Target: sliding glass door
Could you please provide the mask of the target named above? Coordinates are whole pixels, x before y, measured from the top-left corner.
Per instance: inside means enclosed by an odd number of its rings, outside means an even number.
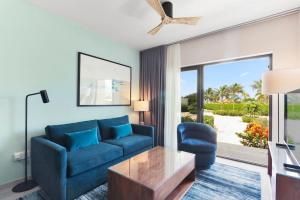
[[[182,69],[181,78],[182,112],[182,121],[187,122],[187,121],[202,122],[208,124],[216,129],[218,134],[218,150],[217,155],[219,156],[261,165],[267,165],[267,145],[269,129],[269,98],[265,96],[261,93],[261,74],[271,67],[271,56],[265,56],[263,57],[258,57],[219,63],[195,66]]]

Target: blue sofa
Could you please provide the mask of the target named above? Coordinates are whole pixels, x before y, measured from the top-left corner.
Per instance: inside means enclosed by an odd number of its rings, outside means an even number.
[[[185,122],[178,125],[177,130],[178,150],[194,153],[196,156],[195,164],[197,169],[208,169],[215,162],[217,146],[217,135],[215,129],[206,124],[189,122]]]
[[[153,148],[154,128],[150,126],[131,124],[133,132],[133,134],[119,139],[114,139],[110,127],[129,123],[128,115],[116,118],[97,120],[93,120],[61,125],[53,125],[45,127],[46,135],[31,138],[31,155],[32,177],[46,193],[51,199],[60,200],[73,199],[106,182],[107,178],[107,169],[111,166],[142,152],[147,150]],[[93,145],[73,151],[67,151],[66,147],[65,134],[70,132],[81,131],[94,128],[98,126],[97,131],[99,144]]]

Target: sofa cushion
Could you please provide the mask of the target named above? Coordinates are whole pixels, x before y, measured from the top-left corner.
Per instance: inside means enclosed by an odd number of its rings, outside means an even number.
[[[127,115],[125,116],[114,118],[98,120],[99,127],[101,130],[101,138],[102,140],[107,139],[111,139],[113,138],[113,134],[110,127],[115,126],[127,124],[129,123],[129,119]]]
[[[113,145],[106,143],[101,142],[98,144],[94,145],[75,151],[68,152],[67,159],[67,173],[69,177],[73,176],[91,169],[104,164],[121,157],[123,156],[123,151],[121,147],[114,145]]]
[[[112,127],[112,132],[115,139],[120,139],[120,138],[128,136],[132,134],[133,133],[132,129],[131,124],[123,124],[125,125],[113,126]]]
[[[66,147],[68,150],[69,151],[73,151],[90,146],[99,143],[97,132],[97,129],[99,128],[97,128],[89,129],[89,130],[74,132],[64,134],[66,135]]]
[[[99,132],[98,125],[96,120],[92,120],[88,121],[84,121],[75,123],[64,124],[58,125],[49,125],[45,128],[46,134],[49,138],[50,140],[63,146],[66,147],[66,142],[65,137],[66,137],[65,133],[75,132],[80,131],[89,130],[87,129],[97,128],[97,132],[99,141],[101,141],[100,133]]]
[[[216,151],[217,146],[215,145],[217,144],[210,143],[206,141],[197,139],[187,138],[189,139],[184,139],[180,145],[179,144],[179,149],[182,150],[195,153],[207,152],[211,152]]]
[[[139,134],[135,134],[128,136],[118,139],[114,139],[104,140],[103,142],[109,143],[110,144],[117,145],[123,148],[124,154],[125,155],[127,155],[134,152],[139,150],[153,145],[152,138],[148,136],[138,135]]]

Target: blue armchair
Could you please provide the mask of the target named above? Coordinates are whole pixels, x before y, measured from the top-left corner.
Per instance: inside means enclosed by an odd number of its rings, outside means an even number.
[[[217,145],[216,138],[217,137],[215,129],[205,124],[199,123],[185,122],[187,123],[182,123],[178,125],[177,130],[178,150],[184,151],[196,154],[196,169],[208,169],[215,161]]]

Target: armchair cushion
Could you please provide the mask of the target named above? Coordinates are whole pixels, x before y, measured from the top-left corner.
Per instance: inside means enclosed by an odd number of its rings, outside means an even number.
[[[129,124],[129,119],[127,115],[125,116],[114,118],[98,120],[98,124],[101,130],[101,137],[103,140],[107,139],[111,139],[113,138],[113,134],[111,128],[113,126],[117,126],[127,124]]]
[[[75,151],[68,152],[67,159],[67,173],[68,177],[73,176],[98,166],[102,165],[115,159],[119,158],[123,156],[123,150],[121,147],[101,142],[98,144],[94,145]]]
[[[191,139],[187,139],[183,140],[181,144],[179,144],[179,149],[182,150],[194,153],[212,152],[216,151],[217,147],[217,145],[203,140],[195,139],[189,138]]]
[[[114,139],[104,140],[104,142],[122,147],[124,152],[124,155],[128,155],[129,154],[145,148],[153,145],[153,142],[152,137],[134,134],[132,135],[118,139]]]
[[[96,120],[88,120],[90,121],[85,121],[74,123],[65,124],[57,125],[49,125],[45,128],[46,134],[49,138],[50,140],[63,146],[66,147],[66,137],[65,133],[75,132],[80,131],[82,131],[90,129],[97,128],[97,132],[99,141],[101,140],[100,134],[99,132],[98,125]]]

